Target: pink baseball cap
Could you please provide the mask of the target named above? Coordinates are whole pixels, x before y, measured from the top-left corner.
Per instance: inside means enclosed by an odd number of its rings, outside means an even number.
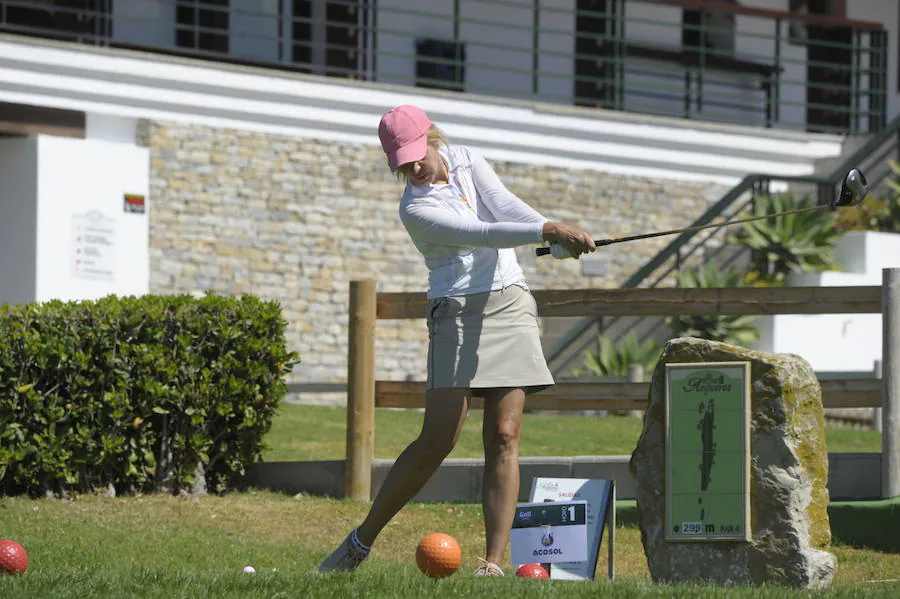
[[[400,165],[420,160],[424,157],[427,151],[427,133],[432,123],[426,114],[420,109],[410,105],[401,105],[384,114],[379,125],[379,137],[391,171],[396,170]]]

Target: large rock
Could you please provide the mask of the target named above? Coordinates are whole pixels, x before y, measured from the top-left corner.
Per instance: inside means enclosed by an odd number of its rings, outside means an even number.
[[[836,569],[836,558],[826,551],[831,537],[827,509],[827,453],[824,437],[824,420],[820,386],[809,364],[796,355],[764,353],[694,338],[679,338],[668,342],[653,376],[643,432],[631,459],[631,470],[637,481],[637,501],[642,540],[652,578],[657,582],[690,582],[775,584],[820,589],[829,585]],[[665,363],[724,362],[743,361],[751,362],[750,485],[751,540],[747,542],[723,541],[665,542]]]

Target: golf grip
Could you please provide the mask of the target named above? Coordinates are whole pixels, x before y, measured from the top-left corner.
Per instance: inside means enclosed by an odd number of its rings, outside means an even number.
[[[599,247],[627,240],[628,239],[602,239],[598,240],[595,240],[595,246]],[[535,249],[535,253],[538,257],[551,254],[551,247],[539,247]]]

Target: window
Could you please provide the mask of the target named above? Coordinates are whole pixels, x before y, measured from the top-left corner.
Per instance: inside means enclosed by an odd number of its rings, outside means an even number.
[[[358,78],[364,71],[364,39],[368,14],[361,5],[360,0],[292,0],[291,54],[292,60],[296,65],[305,67],[301,71],[341,77]]]
[[[47,37],[69,41],[91,41],[107,39],[110,35],[111,25],[110,14],[112,0],[40,0],[26,3],[21,1],[15,2],[0,1],[0,31],[8,31],[43,37]]]
[[[422,87],[455,91],[464,91],[465,85],[465,45],[460,42],[428,38],[421,38],[416,41],[416,86]]]
[[[313,63],[313,0],[293,0],[292,5],[292,50],[291,54],[292,62],[296,64],[304,64],[308,65]]]
[[[229,53],[229,0],[176,0],[176,45],[181,48],[221,53]]]
[[[734,44],[735,14],[726,11],[706,9],[684,9],[683,14],[682,45],[683,50],[690,52],[709,51],[713,56],[728,57],[734,55]],[[737,4],[736,0],[725,0],[719,3]]]

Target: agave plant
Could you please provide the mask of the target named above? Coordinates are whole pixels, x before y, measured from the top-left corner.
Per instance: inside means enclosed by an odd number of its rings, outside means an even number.
[[[662,349],[652,340],[641,342],[637,339],[636,333],[632,330],[617,342],[605,335],[598,336],[597,352],[588,352],[584,361],[584,368],[591,374],[597,376],[628,376],[629,365],[636,364],[642,366],[644,372],[652,372],[660,356]],[[578,375],[583,373],[579,370],[574,373]]]
[[[747,315],[692,315],[667,318],[667,323],[675,336],[689,336],[728,343],[732,345],[749,346],[758,339],[758,330],[753,323],[756,317]],[[679,287],[701,288],[720,287],[739,287],[743,285],[743,273],[733,267],[722,271],[715,262],[709,262],[701,266],[681,271],[678,276]]]
[[[818,210],[804,213],[781,215],[766,219],[743,224],[741,233],[731,237],[728,241],[748,247],[751,251],[752,266],[761,281],[769,283],[781,283],[787,275],[793,272],[819,272],[836,269],[830,254],[842,234],[835,226],[835,215],[829,211]],[[809,207],[814,205],[809,199],[797,199],[792,193],[760,196],[755,201],[754,216],[760,216]]]

